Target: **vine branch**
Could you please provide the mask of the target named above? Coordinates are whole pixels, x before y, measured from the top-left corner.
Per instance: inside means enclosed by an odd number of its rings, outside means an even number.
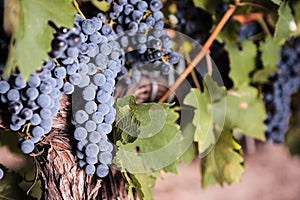
[[[230,18],[232,16],[236,9],[239,5],[239,1],[237,0],[236,4],[235,5],[231,5],[222,18],[208,39],[203,46],[201,50],[188,66],[185,70],[178,78],[176,81],[158,101],[159,103],[163,102],[170,96],[172,92],[176,90],[180,85],[187,77],[193,70],[196,66],[209,51],[209,49],[211,45],[219,33]],[[212,69],[208,69],[208,71],[212,72]]]

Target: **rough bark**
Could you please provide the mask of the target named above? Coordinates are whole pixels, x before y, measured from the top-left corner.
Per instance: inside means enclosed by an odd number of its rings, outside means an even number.
[[[100,179],[95,176],[87,175],[85,173],[78,165],[74,147],[76,146],[76,142],[73,138],[72,132],[74,127],[71,124],[71,107],[69,98],[65,94],[61,100],[61,108],[57,116],[53,119],[54,121],[52,131],[36,145],[36,150],[34,153],[30,154],[36,163],[39,176],[42,183],[42,199],[53,200],[81,200],[104,199],[118,199],[125,200],[129,199],[126,193],[125,182],[119,170],[112,167],[110,175],[104,179]],[[2,129],[9,130],[9,114],[5,107],[0,107],[0,128]]]

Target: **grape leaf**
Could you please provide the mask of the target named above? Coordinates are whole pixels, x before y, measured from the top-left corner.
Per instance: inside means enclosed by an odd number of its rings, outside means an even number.
[[[268,78],[271,73],[277,72],[277,68],[264,68],[266,69],[257,70],[253,76],[252,78],[252,82],[257,83],[265,83],[269,81],[269,79]]]
[[[195,7],[198,7],[208,11],[212,13],[214,13],[218,5],[224,1],[220,0],[216,0],[214,1],[208,0],[193,0],[193,1],[195,5]]]
[[[121,140],[116,142],[118,150],[114,159],[114,163],[120,167],[128,183],[129,194],[132,194],[132,189],[135,189],[141,199],[152,199],[151,188],[154,184],[156,179],[160,176],[160,171],[162,170],[166,172],[177,173],[177,168],[178,160],[189,147],[192,142],[192,138],[188,141],[182,136],[179,125],[175,123],[178,119],[179,115],[171,108],[172,104],[145,103],[137,104],[136,103],[133,95],[117,100],[116,107],[117,107],[116,128],[118,127]]]
[[[285,40],[290,37],[292,32],[296,30],[294,29],[295,23],[295,21],[293,17],[291,9],[288,1],[285,1],[281,3],[279,7],[278,12],[279,17],[276,23],[274,38],[275,42],[279,43],[280,44],[284,43]]]
[[[281,4],[281,0],[271,0],[272,2],[278,5],[280,5]]]
[[[240,50],[236,43],[226,43],[225,48],[228,51],[230,63],[230,71],[229,75],[232,80],[233,80],[235,87],[240,86],[244,84],[248,84],[250,82],[249,73],[255,69],[255,60],[257,52],[256,51],[256,47],[253,41],[247,40],[243,40],[241,43]]]
[[[5,172],[4,178],[1,180],[0,181],[0,199],[2,200],[21,199],[28,200],[32,200],[37,199],[27,195],[25,191],[22,190],[19,186],[22,180],[22,177],[19,175],[15,173],[11,172]]]
[[[106,2],[106,1],[91,0],[91,2],[95,7],[104,12],[107,12],[111,6],[111,4]]]
[[[73,25],[75,10],[72,5],[70,0],[53,0],[49,1],[31,0],[18,1],[20,9],[19,12],[19,16],[15,16],[17,21],[17,25],[12,37],[6,69],[6,75],[13,71],[18,67],[20,71],[25,79],[33,72],[37,69],[41,67],[43,61],[48,60],[47,52],[51,49],[51,41],[55,30],[49,26],[48,22],[51,21],[55,23],[57,27],[63,26],[68,27],[72,27]]]
[[[194,141],[198,143],[198,150],[200,154],[204,154],[211,149],[216,142],[219,136],[215,130],[216,128],[222,129],[225,120],[226,108],[225,97],[226,93],[224,88],[217,85],[217,83],[212,80],[210,76],[206,76],[204,80],[205,85],[204,92],[205,93],[201,93],[199,89],[191,89],[190,93],[186,95],[184,100],[184,104],[191,106],[195,108],[193,121],[192,122],[196,129]]]
[[[277,62],[279,61],[280,57],[280,45],[278,45],[273,39],[270,35],[266,37],[265,41],[260,42],[260,49],[262,53],[261,57],[263,64],[264,68],[267,68],[276,69]]]
[[[222,132],[221,136],[220,136],[218,141],[212,150],[208,155],[201,160],[202,185],[203,189],[210,185],[214,185],[218,183],[223,186],[224,182],[225,183],[231,184],[232,182],[236,182],[240,180],[240,176],[244,171],[243,162],[243,158],[240,152],[241,146],[235,141],[231,132]]]
[[[243,130],[244,134],[261,140],[265,140],[265,135],[264,133],[266,128],[263,122],[266,118],[265,108],[261,98],[258,97],[258,92],[256,88],[249,86],[242,86],[237,90],[233,91],[233,90],[229,91],[227,96],[226,103],[227,112],[226,114],[225,129],[230,130],[237,128]]]

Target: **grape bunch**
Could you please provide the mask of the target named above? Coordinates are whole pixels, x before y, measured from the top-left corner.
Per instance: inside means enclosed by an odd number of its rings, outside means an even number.
[[[49,61],[44,63],[41,70],[31,74],[27,82],[24,81],[20,73],[12,73],[10,76],[1,78],[0,83],[0,103],[7,105],[9,113],[11,114],[10,127],[11,131],[21,131],[23,134],[18,143],[21,150],[26,154],[31,153],[34,149],[34,144],[40,141],[42,137],[50,132],[53,124],[52,118],[58,113],[60,106],[60,100],[63,92],[70,95],[74,90],[74,86],[67,82],[63,82],[67,74],[66,67],[58,65],[58,60],[62,63],[68,63],[71,56],[75,57],[69,53],[71,48],[77,48],[80,41],[80,31],[75,20],[74,28],[68,29],[63,27],[57,30],[55,38],[52,42],[52,48]],[[65,53],[68,54],[67,60]],[[68,80],[72,80],[71,76]]]
[[[118,38],[118,42],[125,53],[126,58],[125,69],[132,69],[134,72],[142,69],[161,71],[162,74],[167,74],[170,70],[170,65],[177,63],[179,59],[179,56],[171,50],[172,44],[171,40],[164,28],[164,16],[161,10],[163,5],[161,1],[157,0],[143,0],[139,1],[135,0],[121,0],[117,1],[106,1],[112,4],[107,14],[103,13],[99,13],[99,16],[107,22],[114,22],[112,27]],[[133,85],[138,79],[132,75],[126,82]],[[151,62],[152,69],[148,67]]]
[[[112,156],[113,147],[107,136],[112,130],[112,124],[115,119],[116,111],[113,106],[114,104],[113,91],[114,93],[115,80],[124,63],[124,54],[115,38],[112,28],[107,24],[102,21],[101,15],[88,19],[84,19],[77,15],[78,25],[80,29],[80,42],[76,50],[72,50],[72,52],[76,51],[76,55],[73,60],[72,54],[68,53],[69,49],[74,47],[70,46],[62,50],[63,54],[60,53],[56,58],[61,65],[65,68],[67,74],[66,78],[69,84],[75,88],[68,94],[72,94],[72,99],[73,123],[75,126],[74,137],[77,141],[77,156],[79,160],[79,166],[84,169],[87,174],[95,174],[99,177],[105,177],[109,172],[109,166],[112,162],[113,154]]]
[[[2,78],[0,82],[0,93],[1,103],[7,105],[9,113],[11,114],[10,127],[11,131],[21,131],[25,134],[19,141],[20,149],[26,154],[31,153],[34,148],[34,144],[40,141],[41,137],[50,132],[53,122],[52,117],[56,115],[60,107],[59,99],[61,98],[61,89],[63,86],[63,76],[59,73],[62,69],[56,65],[52,59],[47,62],[45,62],[40,71],[31,74],[27,82],[23,81],[21,74],[18,73],[14,73],[7,77]]]
[[[300,37],[293,37],[286,42],[282,47],[280,55],[281,57],[277,65],[278,71],[277,73],[272,73],[269,77],[269,82],[264,85],[262,90],[264,94],[264,100],[267,113],[267,117],[265,123],[267,126],[266,135],[267,139],[272,141],[276,143],[283,143],[285,134],[287,132],[289,123],[289,118],[291,114],[291,110],[290,106],[291,100],[291,95],[299,89],[300,85]]]
[[[24,82],[20,73],[14,73],[9,77],[0,78],[0,104],[6,104],[11,115],[10,130],[22,132],[22,136],[17,143],[25,154],[32,153],[35,144],[46,134],[50,132],[53,124],[53,117],[57,114],[60,107],[61,94],[72,95],[72,105],[73,117],[72,122],[75,127],[73,134],[74,138],[77,142],[77,156],[79,160],[79,166],[84,169],[87,174],[95,174],[101,178],[107,176],[109,172],[109,166],[112,162],[113,156],[113,145],[109,140],[109,135],[112,131],[112,125],[115,121],[116,111],[114,107],[114,93],[116,82],[125,76],[128,70],[132,70],[131,78],[137,82],[140,75],[140,69],[148,64],[152,64],[156,70],[160,70],[163,74],[167,74],[171,65],[178,62],[179,56],[171,50],[172,44],[171,39],[163,28],[164,24],[161,9],[163,4],[158,0],[148,0],[144,1],[130,0],[112,1],[110,10],[106,13],[101,12],[90,18],[86,18],[80,15],[76,14],[73,28],[58,27],[50,23],[52,27],[56,29],[51,45],[52,49],[49,53],[50,60],[44,63],[41,70],[31,74],[27,82]]]

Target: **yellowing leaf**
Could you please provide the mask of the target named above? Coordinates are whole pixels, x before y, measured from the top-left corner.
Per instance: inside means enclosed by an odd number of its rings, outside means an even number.
[[[230,64],[230,71],[229,75],[232,80],[233,80],[234,84],[235,87],[239,86],[243,84],[247,84],[250,82],[249,73],[255,69],[255,61],[256,55],[257,53],[255,44],[252,41],[248,40],[243,40],[241,44],[240,49],[236,43],[227,43],[225,46],[226,50],[228,51]]]
[[[221,136],[220,136],[218,141],[212,150],[210,151],[208,155],[201,160],[202,185],[203,189],[210,185],[214,185],[219,183],[221,186],[225,183],[231,184],[232,182],[236,182],[240,180],[240,176],[244,171],[243,162],[243,158],[240,152],[241,148],[239,144],[233,139],[232,133],[228,132],[222,132]]]
[[[18,67],[20,71],[25,79],[33,72],[37,69],[41,67],[43,61],[48,60],[47,52],[51,49],[51,41],[55,30],[49,26],[48,22],[51,21],[55,23],[58,27],[62,26],[69,27],[73,27],[74,16],[76,12],[71,3],[71,0],[52,0],[48,1],[34,0],[20,0],[19,5],[20,9],[18,19],[13,19],[17,21],[15,31],[12,38],[10,50],[6,68],[6,73],[9,73]]]

